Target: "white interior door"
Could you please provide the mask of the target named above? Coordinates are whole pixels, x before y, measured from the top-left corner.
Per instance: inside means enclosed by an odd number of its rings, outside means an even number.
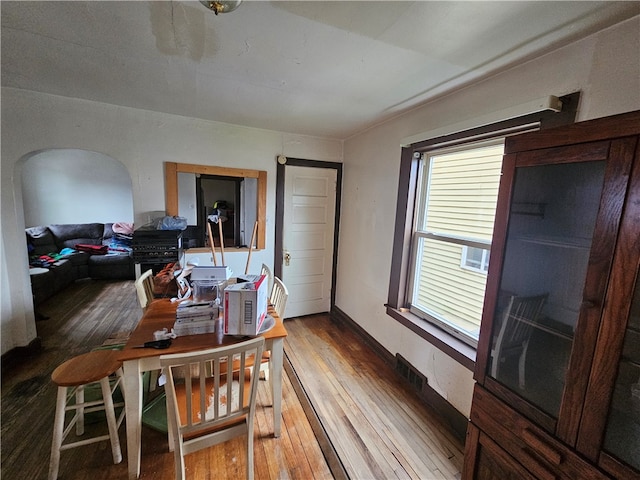
[[[285,166],[285,182],[284,202],[282,279],[289,292],[285,314],[286,318],[330,311],[331,300],[337,173],[336,169],[311,167]]]

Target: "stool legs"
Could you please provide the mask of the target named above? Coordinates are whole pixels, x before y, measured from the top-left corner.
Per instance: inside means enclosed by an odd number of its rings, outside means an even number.
[[[80,436],[84,434],[84,413],[85,415],[84,406],[84,385],[82,385],[77,387],[76,392],[76,403],[77,407],[76,412],[76,435]]]
[[[49,472],[49,480],[53,480],[57,479],[59,469],[60,451],[63,439],[65,413],[67,397],[67,387],[58,387],[54,425]]]
[[[101,387],[102,401],[84,402],[84,384],[76,387],[74,405],[66,405],[69,398],[68,389],[75,387],[58,386],[49,472],[49,480],[54,480],[58,477],[60,461],[60,451],[100,441],[110,440],[113,460],[115,464],[122,462],[122,456],[118,433],[118,428],[125,412],[116,420],[112,394],[116,387],[111,385],[107,376],[99,381]],[[105,410],[109,434],[69,443],[63,445],[64,440],[75,424],[77,436],[84,434],[84,414],[98,410]],[[65,413],[69,410],[74,410],[74,415],[65,430]],[[118,380],[122,379],[121,372],[117,371]]]
[[[102,389],[102,393],[104,402],[107,421],[112,450],[113,462],[116,464],[122,461],[121,449],[118,434],[118,428],[114,408],[111,388],[109,383],[109,379],[105,377],[100,381]]]

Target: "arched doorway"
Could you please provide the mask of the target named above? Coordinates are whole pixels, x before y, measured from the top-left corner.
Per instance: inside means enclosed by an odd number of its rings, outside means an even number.
[[[133,222],[133,199],[131,178],[125,166],[116,159],[100,153],[77,149],[50,149],[35,153],[26,159],[22,167],[22,192],[24,211],[25,226],[72,223],[86,223]]]

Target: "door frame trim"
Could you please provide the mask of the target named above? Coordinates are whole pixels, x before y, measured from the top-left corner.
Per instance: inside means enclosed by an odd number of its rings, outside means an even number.
[[[276,186],[275,240],[274,257],[274,275],[280,278],[282,277],[282,262],[283,240],[285,184],[285,174],[286,166],[294,166],[333,169],[337,171],[336,184],[335,212],[332,269],[330,310],[335,306],[335,294],[337,274],[338,244],[341,204],[342,174],[343,164],[338,162],[332,162],[292,158],[287,157],[285,164],[277,163]]]

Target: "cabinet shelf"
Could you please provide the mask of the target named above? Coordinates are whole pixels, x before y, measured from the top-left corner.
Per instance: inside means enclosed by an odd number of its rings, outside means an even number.
[[[587,250],[590,248],[591,240],[586,238],[568,237],[540,236],[527,236],[523,235],[515,237],[518,241],[544,246],[548,246],[557,248],[580,249]]]
[[[517,215],[522,215],[535,216],[539,217],[544,218],[545,214],[546,204],[544,203],[530,202],[514,202],[512,206],[511,213]]]

